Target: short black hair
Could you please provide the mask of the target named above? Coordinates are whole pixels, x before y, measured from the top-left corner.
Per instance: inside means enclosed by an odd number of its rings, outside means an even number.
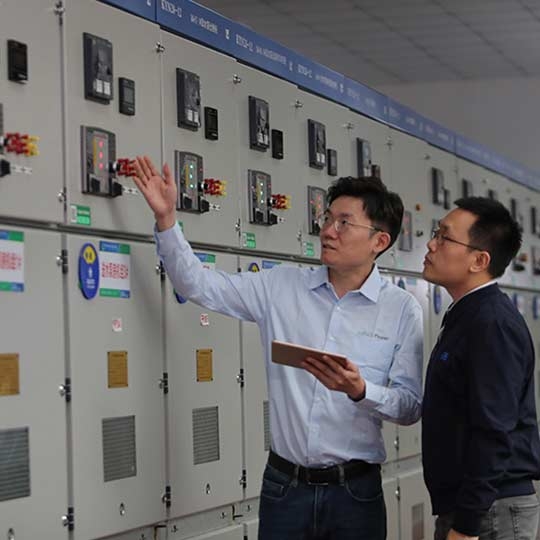
[[[475,215],[477,219],[469,229],[469,237],[472,244],[490,253],[491,261],[487,272],[494,278],[502,276],[506,268],[519,251],[522,243],[522,232],[520,226],[512,217],[509,211],[499,202],[485,197],[469,197],[456,200],[454,204],[460,208]]]
[[[391,240],[387,250],[392,246],[400,233],[404,209],[402,201],[397,193],[389,191],[381,179],[373,176],[356,178],[351,176],[339,178],[330,185],[327,194],[327,202],[330,206],[333,201],[342,196],[349,196],[363,200],[364,211],[375,227],[390,234]]]

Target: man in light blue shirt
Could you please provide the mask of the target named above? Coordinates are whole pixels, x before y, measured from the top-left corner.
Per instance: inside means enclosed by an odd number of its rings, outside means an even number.
[[[208,309],[259,324],[265,357],[270,405],[271,449],[261,490],[259,540],[305,540],[330,538],[334,540],[383,540],[386,536],[385,509],[381,486],[380,465],[386,458],[381,431],[382,420],[408,425],[417,421],[420,415],[422,359],[422,317],[420,305],[410,294],[381,278],[374,260],[395,242],[401,227],[403,205],[398,195],[387,190],[379,179],[340,178],[328,191],[328,209],[320,219],[321,267],[315,270],[278,265],[264,272],[231,274],[204,268],[189,246],[176,222],[177,187],[166,164],[161,176],[148,158],[138,157],[135,181],[155,214],[158,252],[173,285],[182,296]],[[300,370],[270,362],[270,343],[275,339],[345,355],[348,359],[345,367],[327,355],[324,359],[306,358]]]

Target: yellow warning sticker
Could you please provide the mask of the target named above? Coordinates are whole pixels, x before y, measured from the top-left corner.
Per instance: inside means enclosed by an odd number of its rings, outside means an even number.
[[[213,349],[196,349],[197,375],[197,382],[208,382],[213,381]]]
[[[108,388],[119,388],[128,387],[128,355],[127,351],[108,351]]]
[[[17,395],[20,393],[19,377],[19,354],[15,353],[8,353],[4,354],[0,354],[0,396]]]

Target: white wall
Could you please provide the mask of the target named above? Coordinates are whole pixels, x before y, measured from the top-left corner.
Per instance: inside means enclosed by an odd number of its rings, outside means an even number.
[[[441,124],[496,151],[500,154],[516,161],[536,171],[540,171],[540,78],[521,78],[469,81],[454,81],[400,85],[380,86],[376,88],[390,97]]]

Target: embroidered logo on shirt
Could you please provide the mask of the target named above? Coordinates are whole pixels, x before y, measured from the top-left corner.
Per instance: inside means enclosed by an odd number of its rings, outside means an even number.
[[[360,335],[380,340],[388,340],[389,338],[388,336],[384,336],[377,333],[362,330],[358,332],[358,335]]]
[[[439,358],[442,361],[447,361],[449,357],[449,353],[447,352],[442,352]]]

